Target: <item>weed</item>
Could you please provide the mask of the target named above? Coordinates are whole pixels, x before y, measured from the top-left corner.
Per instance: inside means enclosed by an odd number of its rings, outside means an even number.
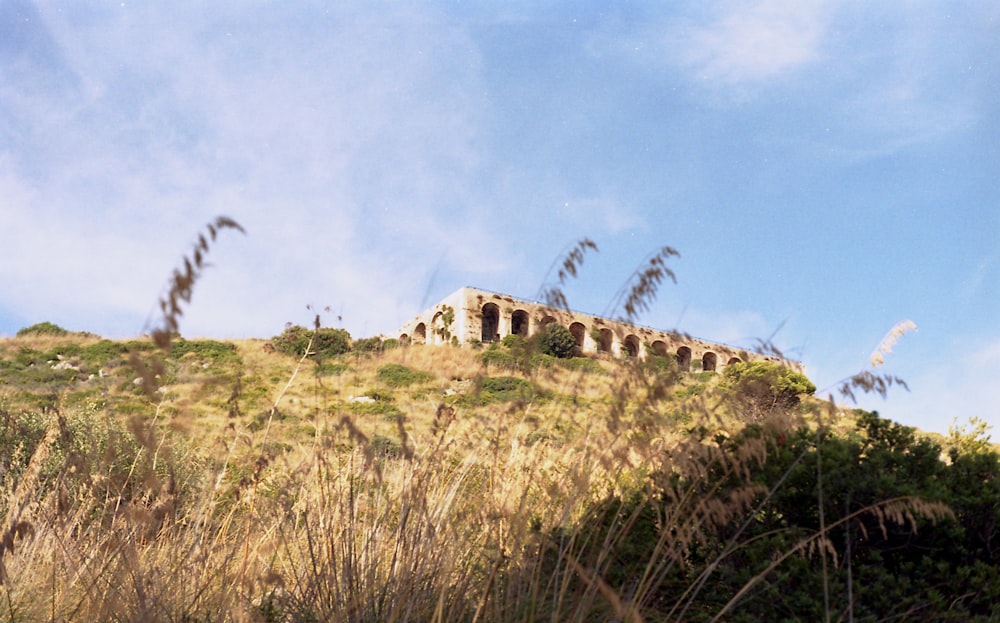
[[[254,341],[183,340],[173,330],[209,245],[204,236],[162,300],[165,320],[153,339],[167,350],[82,336],[26,336],[1,345],[0,446],[0,569],[9,620],[342,621],[629,621],[878,620],[901,614],[931,620],[991,621],[997,618],[1000,463],[980,428],[957,432],[948,449],[868,412],[843,412],[812,397],[783,372],[682,375],[672,357],[624,361],[547,357],[519,338],[482,350],[387,346],[366,356],[313,356],[320,323],[304,334],[297,362]],[[667,246],[633,277],[617,304],[627,316],[646,309],[674,254]],[[596,246],[585,239],[566,256],[551,290],[565,284]],[[847,389],[882,391],[895,382],[871,373],[846,379]],[[773,397],[766,418],[747,417],[747,399]],[[128,352],[142,356],[139,373],[111,365]],[[297,374],[312,356],[316,375]],[[99,368],[106,374],[82,381],[83,372]],[[55,360],[81,369],[53,370]],[[363,392],[371,401],[347,400]]]
[[[390,387],[405,387],[416,384],[424,383],[433,379],[432,375],[428,373],[411,369],[401,364],[388,364],[378,369],[377,377],[380,382]]]

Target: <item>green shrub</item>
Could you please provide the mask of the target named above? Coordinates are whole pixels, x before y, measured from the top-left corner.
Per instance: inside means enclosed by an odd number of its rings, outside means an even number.
[[[17,331],[16,336],[19,337],[33,335],[46,336],[66,336],[68,331],[53,323],[46,321],[23,328]]]
[[[812,395],[817,387],[804,375],[774,362],[760,361],[735,363],[726,367],[723,373],[724,379],[722,385],[729,400],[744,410],[748,419],[757,420],[777,410],[793,408],[799,404],[801,395]]]
[[[121,361],[129,351],[129,347],[127,343],[103,339],[98,342],[83,347],[80,354],[82,358],[91,363],[98,365],[113,361]]]
[[[543,353],[558,358],[571,358],[577,349],[577,345],[576,340],[568,328],[555,323],[550,323],[544,327],[536,334],[535,339],[539,349]]]
[[[402,411],[390,401],[376,399],[374,402],[349,402],[346,409],[353,414],[359,416],[381,416],[382,419],[393,422],[397,421],[403,417]]]
[[[353,350],[358,352],[379,353],[384,350],[384,341],[379,337],[375,336],[354,341]]]
[[[667,374],[665,375],[675,376],[679,374],[679,367],[676,358],[668,356],[657,355],[649,352],[645,362],[647,368],[657,373]]]
[[[463,397],[464,402],[473,406],[477,405],[481,406],[496,402],[508,402],[520,400],[531,400],[540,393],[533,383],[522,378],[507,376],[485,378],[480,379],[478,391],[474,393]]]
[[[514,334],[510,334],[503,337],[500,341],[500,345],[508,349],[513,350],[524,346],[527,340],[522,336]]]
[[[506,376],[502,377],[487,377],[481,380],[481,391],[497,394],[501,394],[513,392],[520,392],[530,390],[532,386],[528,380],[515,377]]]
[[[414,384],[427,382],[433,379],[433,375],[422,371],[417,371],[400,364],[388,364],[378,369],[377,376],[379,381],[391,387],[404,387]]]
[[[593,359],[585,357],[574,357],[572,358],[559,360],[558,362],[561,367],[571,370],[580,371],[589,374],[606,374],[605,369],[601,366],[599,362]]]
[[[171,359],[180,359],[187,355],[192,355],[200,361],[206,361],[214,365],[235,364],[241,361],[234,344],[221,342],[213,340],[188,340],[182,338],[172,341],[170,355]]]
[[[351,368],[348,364],[341,362],[332,362],[327,360],[318,363],[315,367],[314,372],[315,377],[332,376],[340,376]]]
[[[512,353],[495,347],[491,347],[478,355],[479,361],[485,366],[514,371],[520,369],[520,364]]]
[[[555,365],[557,361],[568,361],[571,359],[559,359],[551,355],[545,353],[535,352],[537,353],[532,353],[528,359],[527,370],[529,371],[539,369],[550,369]]]
[[[393,396],[391,392],[387,392],[379,390],[372,389],[365,392],[364,396],[372,399],[377,401],[388,402],[393,402]]]
[[[313,340],[311,356],[324,358],[349,352],[351,348],[351,338],[349,332],[343,329],[329,328],[320,328],[313,331],[299,325],[289,325],[281,335],[272,338],[272,343],[276,351],[289,355],[300,357],[304,355],[311,337]]]
[[[370,443],[370,447],[376,457],[383,458],[398,458],[402,450],[402,445],[400,440],[377,434],[372,437]]]

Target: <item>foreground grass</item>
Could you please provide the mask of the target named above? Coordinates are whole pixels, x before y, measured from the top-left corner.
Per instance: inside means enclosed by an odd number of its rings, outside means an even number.
[[[10,621],[528,621],[833,619],[853,613],[885,617],[883,597],[917,619],[989,620],[1000,583],[988,567],[999,553],[988,545],[996,532],[996,456],[980,445],[943,461],[940,447],[875,418],[846,415],[816,402],[774,410],[752,425],[740,417],[745,396],[733,396],[711,374],[687,375],[634,363],[600,362],[585,367],[543,366],[525,372],[484,366],[472,350],[418,347],[300,362],[265,350],[263,341],[174,343],[158,391],[146,392],[118,346],[92,337],[8,339],[2,343],[3,464],[2,603],[0,611]],[[935,571],[913,572],[925,550],[949,548],[963,552],[933,559]],[[966,494],[978,485],[974,499],[956,499],[945,484],[964,479]],[[879,460],[878,476],[899,474],[898,480],[861,480]],[[854,588],[862,577],[888,597]],[[926,584],[937,586],[937,595],[917,596]],[[962,575],[960,588],[940,579]],[[803,591],[786,590],[792,580],[805,585]]]

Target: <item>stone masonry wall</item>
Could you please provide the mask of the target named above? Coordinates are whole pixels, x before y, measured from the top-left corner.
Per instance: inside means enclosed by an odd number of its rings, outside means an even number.
[[[458,290],[401,327],[396,334],[399,339],[416,344],[437,344],[470,345],[476,343],[492,343],[512,334],[530,337],[546,324],[556,322],[570,329],[577,341],[581,355],[646,358],[649,352],[676,358],[682,370],[719,371],[728,364],[740,361],[763,360],[777,361],[797,369],[802,368],[799,364],[745,351],[729,346],[705,341],[681,334],[632,325],[582,313],[562,310],[496,293],[466,287]]]

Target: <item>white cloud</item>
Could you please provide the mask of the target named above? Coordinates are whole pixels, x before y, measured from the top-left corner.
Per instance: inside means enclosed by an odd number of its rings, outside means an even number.
[[[756,344],[756,340],[768,338],[775,330],[759,312],[745,310],[722,310],[685,307],[678,310],[667,310],[659,312],[651,320],[658,328],[673,329],[710,341],[748,349]],[[780,343],[780,339],[775,340]]]
[[[886,400],[873,396],[859,397],[859,405],[864,408],[878,411],[884,416],[907,425],[944,434],[955,419],[960,425],[967,423],[971,417],[978,417],[992,426],[995,440],[1000,435],[1000,385],[995,380],[1000,377],[1000,339],[982,341],[954,342],[947,350],[937,353],[936,360],[916,362],[912,374],[904,364],[899,374],[907,384],[909,391],[899,388],[891,390]]]
[[[623,205],[619,200],[605,196],[566,199],[558,204],[556,210],[559,215],[568,222],[585,223],[596,231],[608,232],[612,235],[631,230],[645,225],[645,220],[632,209]]]
[[[180,4],[163,13],[150,6],[81,15],[55,10],[43,15],[71,92],[39,88],[16,97],[0,94],[0,109],[17,113],[17,127],[33,129],[21,142],[0,147],[0,193],[4,195],[0,295],[5,305],[41,319],[78,318],[73,327],[124,336],[138,332],[162,285],[204,224],[218,214],[230,215],[248,229],[247,239],[220,240],[181,329],[212,335],[269,335],[287,320],[302,321],[306,303],[339,308],[353,331],[390,330],[412,310],[399,310],[401,299],[419,300],[436,262],[470,271],[502,270],[504,253],[500,232],[475,205],[484,152],[475,146],[482,103],[476,50],[459,29],[425,11],[349,9],[335,16],[296,10],[255,21],[244,13]],[[113,326],[110,316],[130,318],[128,326]]]
[[[671,33],[670,49],[675,51],[680,62],[694,71],[698,78],[712,86],[735,86],[755,83],[778,77],[801,68],[821,58],[823,38],[826,32],[827,12],[822,3],[794,0],[765,0],[757,2],[725,2],[718,5],[708,24],[688,23]]]

